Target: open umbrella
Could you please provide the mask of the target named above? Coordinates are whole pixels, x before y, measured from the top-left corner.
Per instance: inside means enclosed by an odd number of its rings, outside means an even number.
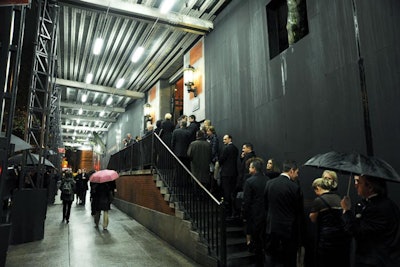
[[[116,180],[118,177],[119,179],[119,174],[115,171],[106,169],[104,170],[97,171],[90,176],[89,181],[95,183],[103,183]]]
[[[331,151],[327,153],[317,155],[308,160],[304,165],[309,166],[337,171],[348,174],[363,175],[371,176],[383,179],[388,181],[395,182],[400,182],[400,177],[394,168],[382,159],[370,156],[366,156],[356,152],[348,153]],[[349,183],[350,186],[350,180]]]
[[[14,144],[14,152],[31,149],[32,147],[31,145],[20,138],[12,134],[10,139],[10,143],[13,144]],[[5,135],[5,133],[3,131],[1,134],[0,132],[0,137],[4,137]]]
[[[27,156],[26,161],[26,165],[38,165],[39,163],[39,156],[38,154],[28,153]],[[18,154],[13,156],[8,159],[8,164],[11,165],[18,165],[22,164],[23,158],[23,154]],[[46,159],[42,158],[42,160],[44,159],[44,165],[50,167],[55,168],[55,167],[50,161]]]

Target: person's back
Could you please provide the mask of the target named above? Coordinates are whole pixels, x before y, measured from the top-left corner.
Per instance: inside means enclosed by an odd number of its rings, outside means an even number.
[[[312,222],[316,223],[317,229],[317,234],[315,254],[316,266],[319,267],[334,267],[341,266],[346,267],[350,266],[350,252],[351,236],[345,231],[342,216],[343,211],[340,205],[341,198],[330,190],[337,187],[337,182],[324,177],[313,180],[312,186],[317,197],[314,200],[312,204],[309,217]],[[334,255],[341,255],[341,257],[331,257],[332,253]]]
[[[244,187],[243,216],[243,220],[246,226],[246,238],[247,244],[250,250],[253,250],[256,255],[256,266],[264,266],[263,245],[265,230],[265,218],[264,195],[264,189],[269,178],[262,173],[264,164],[263,160],[260,158],[255,158],[250,160],[249,167],[249,172],[252,176],[246,180]]]
[[[171,143],[172,133],[174,131],[175,127],[174,123],[171,120],[172,115],[168,113],[165,116],[165,120],[161,123],[161,127],[162,131],[160,136],[164,143],[169,147],[171,147]]]
[[[103,229],[107,231],[108,223],[109,223],[108,212],[109,211],[113,196],[113,192],[116,187],[115,181],[109,181],[111,182],[93,184],[93,189],[91,193],[92,199],[92,213],[94,216],[94,220],[96,227],[98,227],[101,213],[103,210]]]
[[[266,245],[267,261],[270,266],[278,266],[289,267],[296,266],[296,261],[297,251],[300,245],[303,225],[304,221],[302,220],[303,212],[303,199],[300,187],[297,181],[298,173],[298,168],[296,162],[292,161],[286,161],[283,165],[283,173],[278,177],[267,182],[264,193],[265,207],[267,213],[266,224]]]
[[[61,200],[66,201],[71,201],[71,203],[74,199],[74,191],[75,183],[73,179],[71,178],[65,178],[61,183],[60,187],[61,193]]]
[[[62,222],[67,221],[65,222],[69,223],[70,212],[72,203],[74,199],[75,183],[74,178],[73,180],[72,174],[67,172],[62,180],[60,187],[61,193],[60,199],[62,200],[63,204],[63,217]]]
[[[267,231],[281,234],[285,236],[292,234],[292,227],[294,226],[297,219],[299,208],[298,204],[301,196],[298,184],[284,176],[280,176],[276,178],[268,181],[266,187],[266,201],[268,204],[268,208]]]
[[[209,188],[210,182],[210,175],[209,175],[211,159],[211,148],[208,142],[204,138],[204,132],[199,130],[196,135],[197,135],[197,140],[192,142],[189,146],[187,153],[188,156],[191,160],[191,170],[195,177],[199,179],[207,188]]]
[[[186,158],[187,156],[187,150],[191,141],[190,138],[190,133],[187,129],[186,126],[186,122],[181,122],[181,128],[177,129],[174,130],[172,134],[171,146],[172,150],[175,154],[177,156],[181,158]]]

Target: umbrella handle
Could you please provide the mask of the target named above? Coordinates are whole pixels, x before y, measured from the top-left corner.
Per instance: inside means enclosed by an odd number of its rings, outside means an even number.
[[[348,185],[347,192],[346,196],[349,196],[350,188],[351,187],[352,175],[350,174],[348,182]]]

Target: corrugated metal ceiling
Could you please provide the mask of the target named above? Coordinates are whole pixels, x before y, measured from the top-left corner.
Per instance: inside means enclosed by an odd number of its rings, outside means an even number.
[[[95,0],[60,0],[59,5],[59,15],[57,37],[57,82],[62,89],[61,102],[61,125],[64,144],[79,142],[93,131],[100,133],[106,131],[128,104],[148,90],[160,79],[168,79],[182,70],[184,53],[204,34],[212,30],[212,22],[216,16],[230,1],[216,0],[177,0],[170,13],[162,15],[158,10],[163,1],[157,0],[113,0],[109,1]],[[131,61],[132,54],[140,45],[146,49],[140,60],[135,63]],[[92,51],[96,38],[104,38],[104,43],[99,55],[94,55]],[[93,80],[90,85],[86,84],[85,80],[88,73],[93,73]],[[120,89],[116,88],[117,81],[122,78],[126,81]],[[126,96],[125,90],[136,92],[136,96]],[[88,94],[88,100],[83,104],[81,100],[83,94]],[[107,106],[106,102],[110,95],[113,99],[113,103]],[[82,108],[82,114],[78,113]]]

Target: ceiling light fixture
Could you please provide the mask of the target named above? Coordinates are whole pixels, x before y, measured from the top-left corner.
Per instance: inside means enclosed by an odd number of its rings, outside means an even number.
[[[133,54],[131,60],[134,64],[135,63],[140,59],[144,52],[144,47],[141,46],[137,48]]]
[[[93,79],[93,75],[94,74],[90,73],[88,74],[87,74],[86,78],[85,83],[90,84],[92,83]]]
[[[93,48],[93,54],[95,55],[99,55],[101,51],[104,41],[102,38],[97,38],[95,41]]]
[[[84,93],[81,98],[82,103],[85,103],[87,101],[88,97],[88,93]]]
[[[103,110],[102,110],[99,115],[101,117],[103,117],[105,115],[105,111]]]
[[[79,115],[82,115],[83,113],[83,109],[81,107],[78,112]]]
[[[124,78],[120,78],[117,82],[116,84],[116,88],[118,89],[122,87],[123,86],[125,81]]]
[[[113,99],[111,95],[107,100],[106,103],[106,105],[111,105],[113,103]]]
[[[175,3],[175,0],[164,0],[160,7],[160,12],[163,14],[165,14],[169,12]]]

